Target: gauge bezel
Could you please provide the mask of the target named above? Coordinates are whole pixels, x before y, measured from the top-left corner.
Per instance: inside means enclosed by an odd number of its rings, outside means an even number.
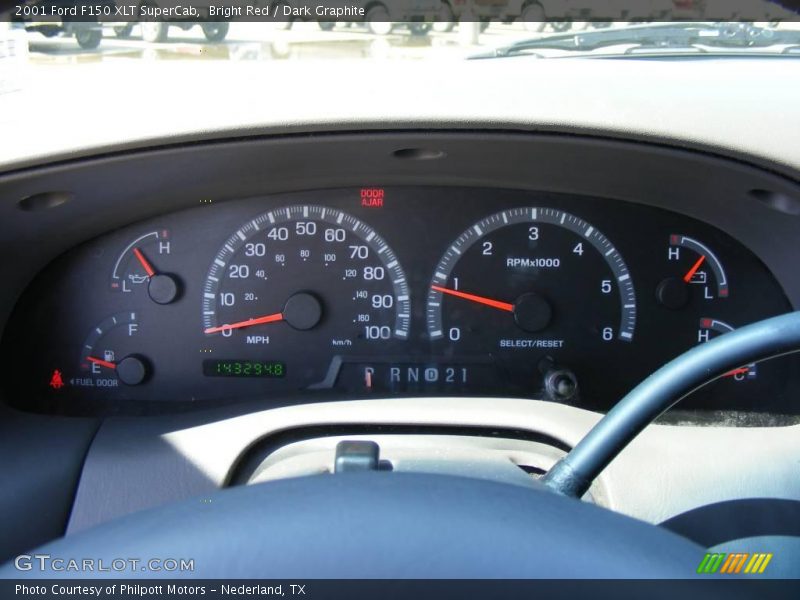
[[[429,337],[434,341],[444,338],[442,323],[442,292],[433,288],[448,281],[453,270],[462,256],[469,248],[489,234],[506,227],[522,223],[532,223],[553,225],[569,230],[590,243],[603,257],[613,274],[620,297],[620,325],[615,339],[627,342],[633,341],[636,324],[636,297],[633,280],[626,264],[619,251],[604,234],[586,221],[568,212],[548,207],[519,207],[500,211],[488,216],[467,228],[447,249],[434,270],[427,297],[426,316]]]
[[[411,325],[411,295],[407,277],[395,253],[386,241],[371,227],[359,219],[341,210],[327,206],[308,204],[298,204],[278,208],[261,213],[243,225],[227,238],[212,260],[202,288],[202,321],[204,331],[224,327],[218,322],[217,297],[222,282],[226,280],[225,271],[231,259],[241,250],[243,246],[268,227],[296,221],[300,219],[318,221],[345,228],[360,238],[379,257],[382,264],[386,269],[394,297],[394,307],[395,315],[392,337],[402,340],[408,339]]]

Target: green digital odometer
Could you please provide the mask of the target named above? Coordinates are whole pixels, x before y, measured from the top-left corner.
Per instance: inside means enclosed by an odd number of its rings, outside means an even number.
[[[278,361],[235,360],[231,359],[225,360],[208,359],[203,361],[203,375],[213,377],[248,377],[281,378],[285,377],[286,371],[286,367],[285,363]]]

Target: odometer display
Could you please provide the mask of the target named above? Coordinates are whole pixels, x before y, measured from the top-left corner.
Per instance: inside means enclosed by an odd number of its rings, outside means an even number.
[[[220,360],[208,359],[203,361],[203,375],[211,377],[251,377],[274,378],[283,378],[286,374],[286,367],[285,363],[278,361],[231,360]]]

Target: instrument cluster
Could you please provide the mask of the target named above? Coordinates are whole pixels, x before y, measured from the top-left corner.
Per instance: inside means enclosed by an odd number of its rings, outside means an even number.
[[[750,322],[793,310],[779,283],[755,255],[724,232],[686,216],[649,206],[596,198],[496,189],[425,187],[370,188],[311,191],[211,204],[137,223],[87,242],[55,260],[37,277],[20,300],[2,341],[3,384],[20,409],[68,414],[149,414],[248,400],[267,406],[351,398],[481,395],[544,399],[604,412],[653,370],[687,349]],[[795,356],[742,366],[692,394],[681,408],[709,418],[800,414],[791,396],[800,390],[800,366]]]

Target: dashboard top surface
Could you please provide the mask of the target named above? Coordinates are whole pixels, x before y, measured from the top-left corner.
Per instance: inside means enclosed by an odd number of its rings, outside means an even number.
[[[269,79],[264,77],[258,64],[206,61],[196,64],[133,61],[121,70],[101,70],[96,64],[72,65],[74,69],[56,70],[5,99],[7,109],[1,118],[6,142],[0,149],[0,171],[9,172],[41,164],[164,145],[265,135],[310,134],[383,130],[500,130],[556,132],[648,141],[701,150],[747,160],[796,179],[800,168],[800,156],[794,133],[800,126],[800,88],[793,83],[800,79],[800,60],[713,59],[664,61],[581,59],[539,60],[518,56],[512,59],[485,61],[394,61],[390,70],[380,62],[337,62],[338,68],[320,69],[318,61],[273,62]],[[76,69],[100,73],[106,82],[92,106],[92,119],[102,120],[104,127],[87,127],[84,119],[64,119],[45,136],[31,136],[30,123],[14,114],[48,114],[52,109],[47,89],[70,87]],[[160,94],[170,100],[142,113],[149,100],[130,88],[130,80],[150,80],[158,69]],[[58,105],[62,114],[84,114],[86,106],[80,96],[66,95]],[[358,69],[357,77],[374,90],[388,90],[392,93],[366,94],[362,85],[341,85],[343,71]],[[200,102],[207,107],[201,120],[183,106]],[[737,85],[732,94],[731,82],[757,81],[759,85]],[[118,118],[122,115],[143,115],[147,118]],[[291,85],[274,84],[291,80]]]

